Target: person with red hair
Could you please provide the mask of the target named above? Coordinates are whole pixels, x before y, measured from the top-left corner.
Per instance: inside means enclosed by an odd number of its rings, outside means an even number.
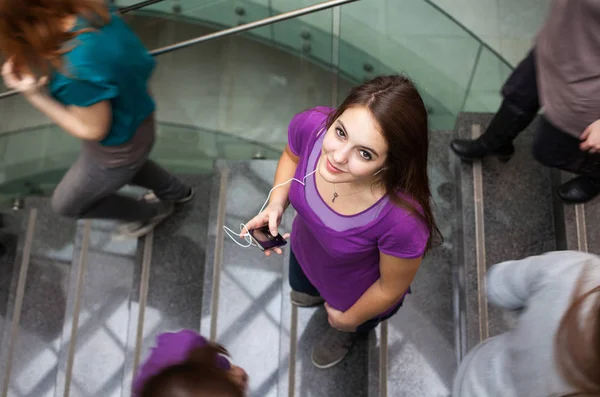
[[[141,42],[116,12],[100,1],[88,0],[0,0],[0,51],[7,60],[1,70],[6,87],[18,91],[36,108],[69,134],[81,140],[82,144],[79,156],[58,185],[52,197],[52,207],[60,215],[78,218],[116,219],[128,222],[119,229],[122,236],[137,237],[144,235],[171,214],[175,204],[189,202],[193,197],[194,191],[148,158],[155,140],[154,110],[155,106],[148,84],[156,63]],[[130,183],[150,189],[154,192],[141,200],[117,194],[119,188]]]

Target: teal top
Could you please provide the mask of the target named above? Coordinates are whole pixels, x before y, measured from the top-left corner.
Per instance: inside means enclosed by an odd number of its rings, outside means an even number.
[[[64,69],[52,75],[49,86],[50,94],[57,100],[65,105],[87,107],[105,100],[110,100],[112,111],[112,122],[109,133],[100,143],[105,146],[118,146],[130,140],[141,123],[154,112],[155,103],[148,91],[148,82],[155,66],[155,61],[136,35],[116,13],[111,13],[111,19],[109,23],[91,31],[79,34],[68,46],[75,46],[64,55]],[[88,21],[80,17],[73,31],[90,26]]]

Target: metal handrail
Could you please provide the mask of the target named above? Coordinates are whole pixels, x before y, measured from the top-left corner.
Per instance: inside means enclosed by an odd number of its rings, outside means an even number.
[[[119,13],[123,14],[132,11],[140,9],[160,2],[165,1],[166,0],[147,0],[132,5],[120,8],[119,9]]]
[[[333,0],[329,1],[295,10],[284,13],[257,21],[249,23],[226,29],[200,37],[157,49],[150,52],[153,55],[159,55],[196,44],[246,31],[274,23],[294,18],[319,11],[354,2],[359,0]]]
[[[283,21],[338,6],[354,2],[359,0],[331,0],[322,3],[294,10],[253,22],[241,25],[185,41],[156,49],[149,52],[154,56],[160,55],[197,44],[208,41],[236,34],[274,23]],[[0,94],[0,99],[6,98],[18,94],[18,91],[14,90]]]

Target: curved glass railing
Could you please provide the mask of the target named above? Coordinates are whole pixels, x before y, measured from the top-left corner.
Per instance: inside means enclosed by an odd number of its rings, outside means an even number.
[[[248,159],[254,157],[277,158],[287,140],[287,125],[294,114],[314,105],[336,105],[352,85],[378,74],[405,72],[415,80],[420,87],[430,112],[432,129],[452,129],[457,114],[462,111],[494,111],[500,101],[499,88],[511,69],[509,65],[459,24],[424,0],[394,0],[390,0],[362,1],[256,28],[241,35],[223,37],[161,55],[152,85],[158,106],[156,118],[160,121],[159,136],[154,154],[166,166],[177,171],[198,172],[209,170],[215,158]],[[78,142],[53,126],[19,96],[4,97],[0,112],[0,195],[5,198],[50,191],[76,156]],[[214,32],[214,27],[236,25],[310,4],[307,0],[233,1],[227,0],[167,0],[126,15],[147,46],[154,49]],[[117,0],[117,6],[129,6],[124,0]]]
[[[5,133],[0,136],[0,207],[7,207],[14,198],[36,195],[49,195],[58,183],[68,168],[75,160],[79,152],[80,142],[54,125],[42,125],[37,127]],[[258,159],[278,159],[281,152],[277,149],[265,144],[211,130],[170,123],[158,122],[157,127],[157,139],[151,157],[167,168],[174,172],[195,174],[212,172],[215,159],[243,160]]]
[[[340,6],[341,11],[336,16],[336,9],[323,11],[253,30],[245,34],[254,39],[290,52],[304,60],[308,60],[328,70],[334,70],[350,85],[358,83],[378,74],[391,73],[406,73],[418,83],[430,112],[432,129],[441,130],[452,129],[457,114],[463,111],[482,112],[495,111],[500,101],[500,86],[512,69],[509,63],[457,21],[431,2],[423,0],[368,0]],[[250,22],[319,2],[315,0],[166,0],[137,11],[142,15],[158,15],[176,20],[199,23],[215,28],[228,27]],[[342,99],[348,86],[340,83],[340,92],[334,98]],[[116,0],[120,6],[129,5],[133,0]]]

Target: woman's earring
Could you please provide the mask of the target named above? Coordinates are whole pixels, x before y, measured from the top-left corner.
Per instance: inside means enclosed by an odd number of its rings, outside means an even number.
[[[376,172],[373,176],[376,176],[386,168],[382,168]]]

